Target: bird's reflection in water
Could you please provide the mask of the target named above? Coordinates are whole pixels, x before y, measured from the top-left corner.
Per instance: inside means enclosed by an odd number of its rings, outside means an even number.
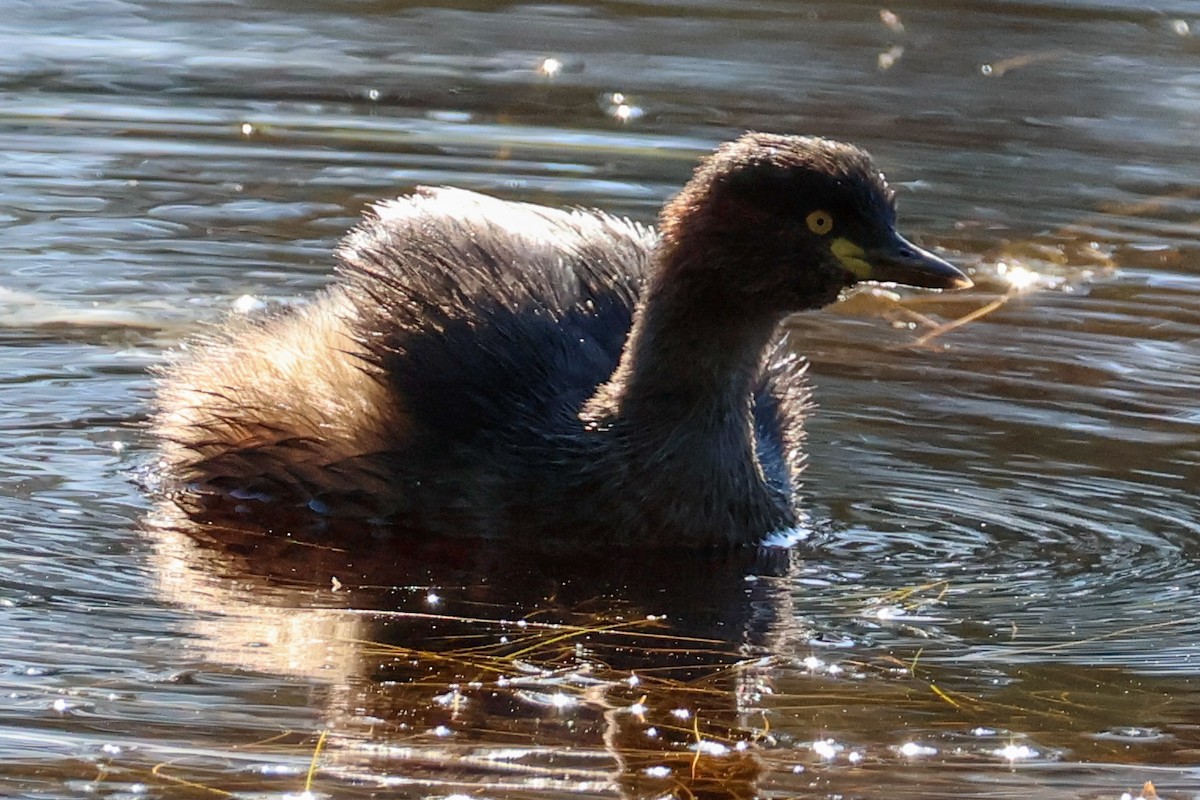
[[[786,581],[793,556],[786,550],[749,551],[720,556],[659,552],[564,552],[520,550],[502,542],[432,539],[370,529],[313,528],[278,517],[270,525],[234,514],[184,510],[166,501],[148,518],[159,586],[166,599],[187,609],[190,631],[207,661],[312,682],[312,701],[329,733],[322,775],[390,786],[413,784],[447,789],[612,791],[615,785],[625,796],[752,796],[760,769],[755,753],[771,734],[755,707],[758,694],[770,691],[768,670],[756,666],[796,650],[788,642],[804,634],[789,611]]]

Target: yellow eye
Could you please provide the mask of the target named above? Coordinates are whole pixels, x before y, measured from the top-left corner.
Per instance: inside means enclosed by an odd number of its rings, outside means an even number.
[[[817,210],[810,213],[806,218],[806,223],[810,231],[818,235],[823,235],[827,234],[832,230],[833,224],[832,216],[826,211],[822,210]]]

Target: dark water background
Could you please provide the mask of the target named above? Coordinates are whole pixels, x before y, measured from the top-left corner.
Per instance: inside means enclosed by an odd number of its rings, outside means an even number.
[[[0,3],[0,767],[0,794],[26,797],[318,797],[764,796],[818,798],[1117,798],[1151,780],[1165,799],[1200,796],[1200,208],[1200,13],[1195,2],[912,2],[889,8],[858,2],[401,3],[388,0],[6,3]],[[368,202],[423,184],[454,184],[523,200],[596,206],[648,221],[703,151],[747,128],[827,134],[868,146],[900,189],[902,229],[973,269],[979,288],[953,298],[865,296],[794,321],[793,342],[811,357],[820,411],[810,425],[812,534],[791,553],[761,561],[639,560],[600,564],[435,543],[340,550],[298,544],[258,529],[214,529],[156,507],[130,477],[153,453],[140,428],[151,387],[146,368],[245,294],[291,302],[324,284],[334,243]],[[994,311],[924,342],[931,328],[995,303]]]

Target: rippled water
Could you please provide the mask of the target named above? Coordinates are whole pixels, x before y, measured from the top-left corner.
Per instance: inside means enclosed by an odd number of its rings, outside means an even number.
[[[1199,793],[1200,480],[1200,17],[1193,2],[915,3],[890,11],[865,3],[547,3],[239,2],[5,4],[0,71],[0,432],[0,793],[15,797],[331,796],[565,796],[1116,798],[1152,780],[1164,799]],[[441,182],[544,203],[593,205],[648,221],[703,151],[747,128],[829,134],[867,145],[900,188],[903,229],[974,269],[978,290],[955,297],[865,295],[793,322],[792,341],[812,358],[819,412],[810,425],[812,535],[790,553],[721,562],[685,557],[606,564],[434,542],[386,542],[345,551],[289,540],[268,529],[210,527],[154,505],[132,478],[153,452],[141,429],[151,385],[146,368],[245,294],[293,302],[325,282],[332,247],[368,201]],[[988,311],[948,331],[931,326]]]

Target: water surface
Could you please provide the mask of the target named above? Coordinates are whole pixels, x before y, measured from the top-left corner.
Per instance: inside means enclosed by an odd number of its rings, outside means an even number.
[[[0,83],[0,434],[0,787],[11,797],[315,796],[652,797],[1117,798],[1151,780],[1165,799],[1198,794],[1200,527],[1200,158],[1200,19],[1192,2],[915,2],[889,11],[867,3],[659,2],[572,4],[247,2],[75,2],[6,5]],[[872,151],[900,190],[902,228],[972,270],[979,288],[962,296],[864,294],[790,324],[794,347],[810,356],[819,411],[809,424],[811,536],[789,553],[729,560],[624,558],[607,564],[449,543],[392,541],[340,550],[285,538],[270,525],[210,526],[157,505],[131,478],[154,451],[141,429],[151,389],[147,369],[246,295],[296,303],[328,280],[332,248],[368,202],[424,184],[451,184],[544,204],[596,206],[647,222],[711,146],[750,128],[851,138]],[[990,312],[948,331],[936,327],[992,305]]]

